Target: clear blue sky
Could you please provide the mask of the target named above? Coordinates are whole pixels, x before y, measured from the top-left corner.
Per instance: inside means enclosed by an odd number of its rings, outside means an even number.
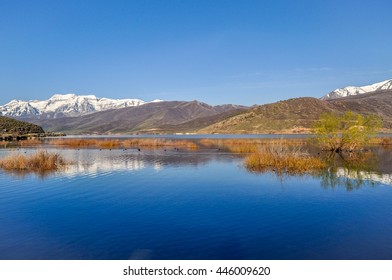
[[[267,103],[292,97],[307,96],[319,97],[336,88],[351,85],[363,85],[392,78],[392,1],[332,1],[261,1],[240,0],[236,1],[169,0],[163,1],[109,1],[57,0],[39,1],[0,0],[0,105],[14,99],[45,99],[57,93],[95,94],[99,97],[177,100],[199,100],[212,104],[233,103],[249,105]]]

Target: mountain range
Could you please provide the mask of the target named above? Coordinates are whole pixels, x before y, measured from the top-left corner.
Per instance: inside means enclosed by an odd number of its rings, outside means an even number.
[[[138,99],[120,99],[98,98],[94,95],[81,95],[79,96],[75,94],[56,94],[47,100],[32,100],[28,101],[18,100],[13,100],[4,105],[0,106],[0,115],[12,117],[23,117],[42,116],[45,118],[50,118],[73,117],[85,115],[96,112],[113,109],[117,109],[138,106],[149,103]],[[158,102],[161,100],[155,100],[151,102]]]
[[[385,90],[392,90],[392,79],[380,82],[369,85],[363,86],[350,86],[342,88],[336,89],[333,91],[325,95],[320,99],[324,100],[328,100],[346,97],[360,95],[368,93],[381,92]]]
[[[13,101],[0,107],[0,114],[13,116],[20,120],[27,121],[43,127],[47,131],[83,134],[166,133],[309,133],[314,122],[319,119],[321,113],[330,112],[338,114],[349,110],[355,112],[363,114],[375,114],[383,118],[383,128],[392,131],[392,79],[383,82],[361,87],[347,87],[335,90],[318,99],[311,97],[294,98],[269,104],[260,105],[249,107],[229,104],[225,105],[213,106],[197,101],[166,101],[156,100],[152,102],[146,102],[136,99],[115,100],[106,98],[98,98],[94,96],[78,96],[73,94],[63,95],[56,95],[45,101]]]
[[[77,117],[49,118],[42,118],[20,117],[18,119],[31,122],[40,125],[47,131],[71,133],[105,134],[142,133],[173,133],[178,132],[178,126],[185,128],[187,130],[205,126],[213,123],[217,120],[239,113],[247,109],[247,107],[234,105],[225,105],[213,106],[197,101],[164,101],[149,103],[139,106],[107,110]],[[198,124],[199,121],[202,125]]]

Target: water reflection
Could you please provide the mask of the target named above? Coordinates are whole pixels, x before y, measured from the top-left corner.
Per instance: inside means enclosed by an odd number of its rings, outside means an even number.
[[[219,151],[203,150],[195,152],[160,150],[153,151],[81,149],[51,149],[74,163],[68,170],[50,175],[43,180],[37,180],[32,174],[22,179],[12,177],[0,170],[0,259],[225,259],[392,259],[392,215],[392,188],[381,185],[386,175],[391,174],[388,155],[381,151],[371,166],[361,165],[356,168],[348,160],[344,166],[340,160],[325,173],[316,176],[291,176],[281,185],[271,173],[254,175],[245,169],[242,156]],[[345,191],[368,184],[372,181],[377,188],[362,188],[352,192]],[[34,149],[24,149],[17,152],[34,153]],[[14,151],[0,150],[0,157]],[[319,186],[324,178],[327,191]],[[345,188],[331,189],[332,185]]]
[[[124,150],[120,149],[112,150],[86,149],[50,149],[50,151],[57,152],[64,156],[70,163],[65,169],[59,172],[49,172],[37,174],[41,179],[51,175],[55,176],[60,175],[71,177],[81,174],[97,175],[101,173],[116,172],[122,172],[137,171],[148,168],[152,168],[156,171],[160,171],[167,167],[182,167],[186,166],[195,167],[206,164],[211,161],[231,161],[236,158],[240,158],[242,156],[229,153],[219,153],[209,150],[196,152],[164,150],[146,150],[142,151],[134,150]],[[36,149],[20,149],[16,150],[0,150],[1,157],[11,153],[19,153],[26,154],[33,153]],[[18,176],[23,177],[30,173],[32,173],[28,171],[6,172]]]
[[[49,172],[34,174],[40,178],[43,179],[49,176],[65,176],[70,178],[80,175],[86,175],[94,177],[113,172],[137,172],[144,169],[149,168],[159,172],[168,167],[197,167],[213,161],[217,162],[222,161],[230,162],[241,165],[243,155],[221,152],[214,150],[205,150],[193,152],[185,151],[163,150],[146,150],[142,151],[117,149],[113,150],[85,149],[52,149],[49,151],[58,152],[72,163],[64,170],[56,172]],[[380,149],[376,149],[371,153],[358,154],[359,158],[354,159],[336,154],[325,154],[324,158],[328,162],[329,168],[312,176],[320,179],[321,186],[326,189],[329,188],[343,187],[350,191],[365,186],[373,186],[376,184],[392,185],[392,159],[391,150]],[[33,153],[35,149],[24,148],[17,151],[0,149],[1,156],[14,152],[23,153]],[[30,172],[19,172],[6,172],[19,177],[26,177]]]
[[[355,171],[347,169],[348,168],[339,168],[336,172],[337,177],[342,177],[355,180],[361,182],[365,181],[376,182],[388,185],[392,185],[392,174],[381,174],[373,172],[361,171],[355,170]]]
[[[341,185],[350,191],[365,186],[373,186],[377,183],[392,185],[392,171],[390,165],[388,169],[388,163],[389,157],[383,156],[389,152],[381,149],[376,149],[378,150],[354,154],[339,154],[335,153],[329,154],[327,160],[329,168],[319,174],[321,181],[321,185],[325,188],[334,188]]]
[[[338,187],[342,187],[349,191],[360,188],[364,186],[369,186],[373,187],[377,184],[392,185],[392,155],[390,149],[378,148],[369,151],[352,154],[348,153],[344,154],[332,153],[318,154],[327,164],[328,168],[320,171],[316,171],[309,173],[312,177],[320,180],[321,186],[325,189],[333,189]],[[286,179],[296,177],[300,177],[307,174],[298,174],[294,175],[285,173],[278,173],[274,172],[274,173],[278,180],[282,182]],[[257,173],[266,173],[261,171]]]
[[[75,176],[80,173],[89,174],[98,174],[106,172],[119,171],[138,171],[147,168],[152,168],[158,172],[167,167],[195,167],[204,165],[211,161],[227,161],[231,162],[235,159],[242,161],[242,156],[237,154],[218,152],[209,150],[194,152],[179,152],[159,150],[147,151],[126,151],[116,150],[112,151],[102,150],[103,151],[86,149],[84,150],[67,150],[63,151],[64,155],[73,159],[74,163],[64,172],[68,176]],[[392,185],[392,165],[388,165],[391,158],[387,151],[378,149],[371,153],[357,154],[355,159],[336,154],[326,154],[329,168],[315,175],[320,181],[322,188],[328,188],[343,187],[350,191],[365,186],[373,186],[377,183]]]

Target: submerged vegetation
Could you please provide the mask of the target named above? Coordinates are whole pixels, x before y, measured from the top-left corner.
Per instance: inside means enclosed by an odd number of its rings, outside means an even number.
[[[42,174],[42,173],[61,170],[65,168],[68,163],[61,155],[57,153],[52,153],[44,150],[40,150],[30,155],[18,154],[11,154],[0,160],[0,168],[7,171],[24,172],[34,172]]]

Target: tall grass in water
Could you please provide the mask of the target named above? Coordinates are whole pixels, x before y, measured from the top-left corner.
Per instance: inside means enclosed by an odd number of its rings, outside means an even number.
[[[128,139],[123,141],[122,143],[123,147],[128,148],[134,148],[138,147],[149,148],[159,148],[168,147],[183,148],[192,150],[196,150],[199,148],[197,144],[195,142],[187,140],[180,140],[162,139],[153,138],[149,139]]]
[[[207,148],[217,148],[226,150],[230,152],[239,153],[253,153],[258,151],[258,149],[265,145],[270,145],[277,141],[276,139],[200,139],[199,144]],[[301,146],[305,144],[307,140],[301,139],[280,139],[279,141],[281,145],[296,146]]]
[[[370,139],[369,144],[376,144],[384,146],[388,146],[392,145],[392,138],[390,137],[381,137],[377,138],[374,138]]]
[[[154,138],[146,139],[142,138],[140,139],[128,139],[124,140],[112,139],[59,139],[51,141],[50,144],[58,146],[64,146],[72,148],[81,148],[92,147],[104,149],[127,148],[141,148],[139,147],[154,149],[154,148],[171,147],[184,148],[192,150],[198,150],[198,145],[192,141],[186,140],[180,140],[162,139]]]
[[[276,141],[260,146],[256,152],[246,157],[245,162],[245,166],[252,171],[274,171],[279,174],[287,173],[290,174],[300,174],[311,173],[326,168],[326,163],[320,159],[311,155],[300,146],[290,146],[280,141]]]
[[[11,154],[0,160],[0,168],[9,171],[39,172],[40,173],[51,171],[55,171],[63,169],[68,164],[65,160],[60,154],[56,153],[50,153],[46,151],[40,150],[31,155],[15,154]]]
[[[115,139],[110,139],[112,140],[97,140],[94,144],[96,147],[104,149],[113,149],[120,148],[121,146],[121,144],[119,140]]]
[[[30,139],[19,141],[18,140],[18,144],[21,146],[35,146],[40,145],[44,142],[42,140],[37,138],[32,138],[34,139]]]
[[[96,140],[94,139],[57,139],[49,142],[52,145],[61,146],[65,146],[69,147],[74,148],[84,147],[93,146],[96,144]]]
[[[62,139],[57,139],[50,142],[51,145],[61,146],[65,146],[71,148],[81,148],[92,147],[105,149],[120,148],[121,144],[119,140],[115,139]]]

